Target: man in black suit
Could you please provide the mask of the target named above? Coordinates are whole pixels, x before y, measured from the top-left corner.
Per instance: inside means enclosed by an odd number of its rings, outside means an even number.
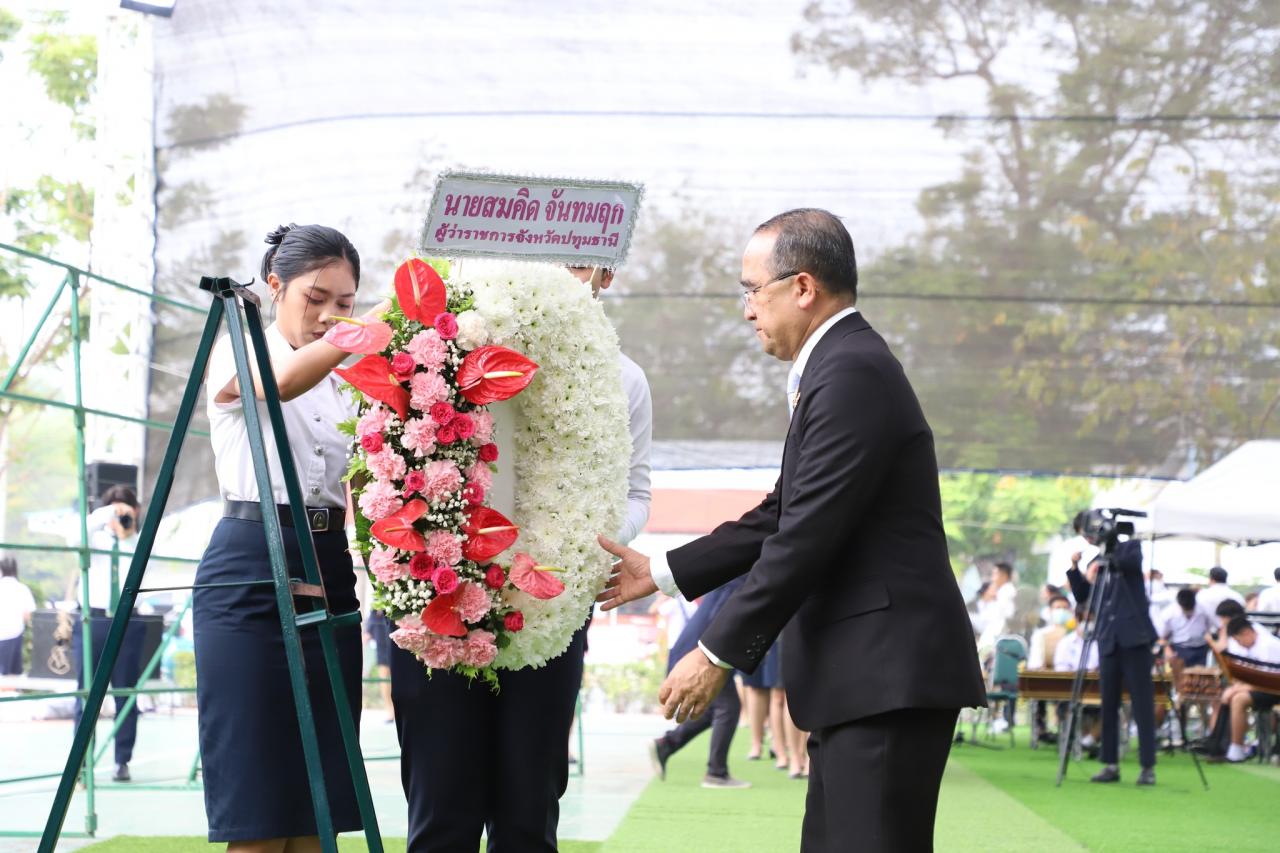
[[[607,609],[662,589],[695,598],[745,573],[747,579],[704,633],[701,644],[674,667],[659,694],[667,715],[680,720],[703,713],[734,667],[751,673],[783,628],[783,671],[791,714],[799,727],[810,732],[810,779],[802,837],[802,851],[931,850],[937,796],[959,708],[987,703],[970,623],[948,559],[932,433],[899,362],[856,308],[856,264],[852,242],[842,223],[829,212],[804,208],[779,215],[759,226],[742,257],[743,309],[766,353],[793,363],[787,388],[792,417],[777,485],[755,510],[656,560],[602,538],[601,545],[621,559],[601,599]]]
[[[1101,599],[1093,604],[1097,644],[1100,657],[1100,681],[1102,728],[1101,760],[1104,766],[1090,781],[1101,783],[1117,782],[1120,778],[1118,767],[1118,716],[1123,684],[1128,687],[1139,738],[1140,772],[1136,780],[1137,785],[1155,785],[1155,725],[1152,647],[1157,636],[1149,615],[1149,606],[1142,571],[1142,551],[1139,541],[1129,540],[1118,544],[1109,558],[1111,577]],[[1088,577],[1074,565],[1066,575],[1078,603],[1086,603],[1096,587],[1097,575],[1104,561],[1096,558],[1087,568]]]

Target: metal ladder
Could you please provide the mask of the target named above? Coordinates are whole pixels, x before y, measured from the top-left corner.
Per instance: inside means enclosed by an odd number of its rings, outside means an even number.
[[[262,325],[260,300],[243,285],[226,278],[202,277],[199,287],[214,296],[152,497],[151,510],[146,514],[122,592],[88,694],[39,847],[40,853],[54,853],[79,773],[83,765],[138,593],[153,591],[140,587],[172,485],[183,440],[190,425],[212,348],[225,315],[243,401],[256,400],[245,334],[246,321],[271,427],[276,444],[302,560],[304,580],[289,578],[280,520],[275,512],[262,513],[273,579],[222,584],[194,585],[190,588],[270,584],[274,586],[318,834],[325,853],[338,853],[307,682],[300,629],[311,627],[318,633],[369,851],[379,853],[383,850],[354,720],[350,712],[333,634],[335,627],[359,624],[360,613],[330,614],[318,567],[315,548],[284,424],[278,387],[271,366]],[[258,406],[247,403],[243,408],[259,495],[273,494]]]

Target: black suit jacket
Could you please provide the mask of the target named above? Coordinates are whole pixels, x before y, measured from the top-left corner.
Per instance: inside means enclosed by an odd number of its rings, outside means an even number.
[[[782,663],[791,714],[799,727],[810,731],[902,708],[957,708],[987,704],[970,621],[950,566],[941,516],[938,473],[932,434],[904,372],[883,340],[859,313],[842,318],[816,343],[803,373],[776,487],[757,508],[667,555],[679,590],[692,599],[747,572],[746,582],[723,607],[701,639],[713,654],[742,671],[753,672],[783,628]]]
[[[1113,579],[1103,602],[1098,603],[1096,637],[1100,655],[1109,655],[1117,649],[1153,644],[1157,635],[1150,618],[1150,609],[1142,572],[1142,554],[1140,542],[1129,540],[1117,545],[1111,557]],[[1093,591],[1093,586],[1078,569],[1069,569],[1067,575],[1073,594],[1078,602],[1087,602]]]

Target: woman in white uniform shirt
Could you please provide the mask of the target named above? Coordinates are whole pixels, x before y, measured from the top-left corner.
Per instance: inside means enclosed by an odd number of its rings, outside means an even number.
[[[320,850],[273,587],[261,585],[197,589],[193,604],[200,732],[209,841],[228,841],[228,850],[278,853]],[[280,394],[289,446],[312,524],[317,557],[332,612],[356,611],[355,580],[345,532],[346,490],[342,478],[347,468],[350,442],[336,427],[355,412],[333,371],[348,354],[322,340],[332,315],[351,315],[359,281],[359,256],[347,237],[330,227],[293,225],[273,230],[261,268],[279,316],[264,332]],[[291,575],[301,577],[301,561],[274,439],[271,435],[260,383],[255,379],[274,494],[264,499],[259,495],[229,339],[224,337],[213,350],[206,380],[211,437],[224,511],[196,574],[198,585],[271,579],[262,512],[279,513]],[[343,832],[362,828],[318,639],[314,631],[302,632],[312,702],[335,831]],[[361,645],[359,628],[351,625],[336,632],[343,674],[357,726],[360,712]]]

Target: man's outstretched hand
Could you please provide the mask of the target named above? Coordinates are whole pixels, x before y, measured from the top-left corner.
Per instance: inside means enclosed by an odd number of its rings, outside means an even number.
[[[613,567],[613,572],[604,590],[596,599],[601,604],[604,611],[615,609],[623,604],[649,596],[658,590],[651,576],[649,558],[637,551],[608,539],[602,535],[598,535],[598,541],[602,548],[620,559]]]

